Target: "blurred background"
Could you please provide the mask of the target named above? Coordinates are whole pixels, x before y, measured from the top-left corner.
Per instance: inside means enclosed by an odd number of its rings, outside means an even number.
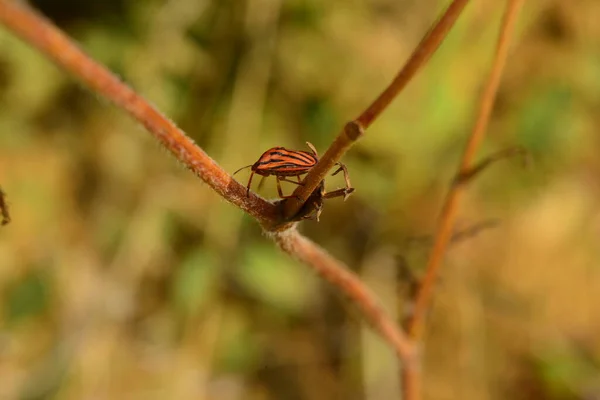
[[[398,399],[397,365],[389,348],[370,332],[349,302],[308,270],[280,252],[252,219],[222,200],[169,155],[130,117],[84,88],[2,27],[0,31],[0,184],[7,195],[13,222],[0,229],[0,399]],[[600,3],[596,0],[543,0],[526,2],[481,157],[511,146],[526,146],[534,162],[526,169],[517,158],[494,164],[471,185],[459,212],[458,231],[472,232],[450,248],[428,322],[423,366],[426,399],[600,399]],[[90,55],[123,78],[171,118],[229,172],[251,163],[273,145],[306,150],[305,140],[312,142],[322,154],[344,123],[356,117],[389,82],[448,1],[418,0],[237,0],[108,0],[102,1],[38,0],[30,2],[74,38]],[[406,317],[415,280],[421,276],[442,201],[473,120],[479,94],[490,63],[504,2],[473,1],[434,58],[344,159],[357,192],[347,201],[328,200],[320,222],[306,221],[299,228],[362,277],[400,321]],[[272,178],[260,194],[276,198]],[[327,182],[329,190],[344,185],[338,175]],[[235,176],[246,185],[248,170]]]

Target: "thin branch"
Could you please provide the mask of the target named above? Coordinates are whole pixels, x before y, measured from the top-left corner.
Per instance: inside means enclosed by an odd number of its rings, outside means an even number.
[[[528,166],[531,162],[529,152],[524,148],[518,146],[504,149],[490,155],[473,166],[463,174],[456,177],[455,184],[464,184],[470,182],[482,172],[488,168],[491,165],[501,160],[518,156],[522,157],[524,166]]]
[[[463,11],[469,0],[455,0],[449,6],[443,15],[423,38],[406,63],[388,87],[379,96],[355,121],[365,129],[369,127],[372,123],[389,105],[437,50]]]
[[[265,226],[271,226],[280,219],[277,208],[272,204],[256,195],[246,196],[246,188],[236,181],[201,149],[181,130],[171,121],[107,69],[94,61],[82,51],[65,35],[44,17],[19,2],[14,1],[0,0],[0,22],[65,70],[71,75],[76,77],[92,90],[125,110],[135,119],[144,125],[148,131],[154,135],[175,157],[225,199],[254,217]]]
[[[473,165],[476,151],[483,140],[490,117],[503,70],[507,59],[511,38],[517,19],[518,14],[524,0],[508,0],[500,31],[495,54],[491,69],[480,103],[478,115],[464,152],[458,172],[456,177],[467,176]],[[416,298],[414,312],[409,322],[408,327],[409,334],[416,339],[421,337],[426,312],[430,304],[434,285],[447,247],[452,237],[452,232],[458,208],[458,204],[465,186],[458,179],[448,192],[442,211],[438,228],[435,236],[434,245],[426,267],[426,272]]]
[[[420,384],[422,377],[421,365],[416,363],[412,364],[413,365],[408,365],[402,370],[401,379],[403,397],[401,398],[404,400],[418,400],[422,399],[421,385]]]
[[[462,243],[464,241],[472,239],[483,231],[497,227],[501,221],[498,220],[490,219],[478,223],[463,230],[453,232],[449,244],[454,245]],[[409,248],[416,245],[419,246],[433,246],[433,236],[427,235],[423,235],[421,236],[417,236],[409,237],[404,241],[404,245]]]
[[[426,313],[430,306],[435,284],[444,255],[452,237],[452,232],[458,209],[458,205],[465,186],[465,182],[461,182],[460,177],[474,175],[469,173],[473,167],[475,154],[484,137],[509,51],[511,36],[514,31],[518,15],[525,0],[508,0],[502,22],[494,58],[488,79],[481,97],[479,111],[475,124],[467,142],[459,169],[447,195],[442,211],[431,254],[427,264],[424,278],[417,292],[413,313],[407,324],[407,330],[411,338],[417,342],[421,340],[423,333]],[[402,371],[403,390],[406,400],[417,400],[422,398],[421,387],[422,374],[415,366],[410,365]]]
[[[326,176],[328,172],[341,158],[345,153],[373,122],[389,105],[415,75],[426,63],[441,44],[467,4],[469,0],[454,0],[439,19],[421,41],[408,60],[391,83],[371,105],[355,120],[347,123],[315,167],[310,170],[304,181],[304,185],[297,188],[294,192],[294,196],[284,202],[284,215],[288,218],[293,217],[313,191]]]
[[[301,235],[294,228],[285,231],[272,234],[272,239],[286,252],[317,272],[323,278],[336,287],[340,288],[360,309],[363,315],[373,327],[386,341],[392,345],[398,356],[405,366],[415,362],[414,347],[397,323],[383,309],[372,292],[366,287],[364,283],[345,266],[313,242]]]

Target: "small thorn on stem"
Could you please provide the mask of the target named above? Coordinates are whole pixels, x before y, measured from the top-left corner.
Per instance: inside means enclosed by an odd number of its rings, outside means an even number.
[[[459,174],[455,179],[454,184],[459,185],[465,184],[471,181],[482,172],[494,163],[501,160],[517,156],[523,157],[523,167],[528,167],[531,163],[531,157],[529,152],[525,148],[518,146],[501,150],[485,158],[481,161],[471,168],[461,172]]]

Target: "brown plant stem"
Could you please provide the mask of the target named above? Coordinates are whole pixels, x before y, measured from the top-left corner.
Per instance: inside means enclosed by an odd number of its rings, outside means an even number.
[[[518,15],[524,0],[508,0],[502,22],[493,62],[480,102],[479,110],[476,121],[469,137],[455,180],[448,193],[443,207],[435,237],[434,245],[427,264],[424,278],[417,292],[412,318],[408,322],[407,330],[411,338],[415,341],[419,341],[423,335],[425,316],[430,306],[434,287],[446,250],[452,236],[452,232],[458,210],[458,206],[465,187],[460,177],[469,175],[474,163],[475,154],[484,138],[509,50],[511,37],[514,31]],[[420,374],[408,367],[403,374],[403,386],[408,400],[420,398]]]
[[[354,302],[371,325],[393,348],[404,365],[412,364],[414,360],[414,347],[397,323],[382,308],[374,295],[356,275],[349,271],[347,267],[313,242],[301,235],[294,228],[285,231],[272,234],[273,239],[284,251],[313,269],[324,279],[340,289]]]
[[[451,186],[441,213],[439,225],[435,236],[434,245],[426,268],[426,272],[415,302],[415,309],[409,325],[409,331],[414,338],[420,336],[425,313],[430,303],[433,286],[446,249],[452,235],[452,230],[456,215],[458,202],[463,194],[464,184],[459,177],[471,175],[470,171],[474,163],[475,153],[483,140],[490,117],[503,70],[506,63],[511,38],[517,18],[518,12],[524,0],[508,0],[506,11],[502,22],[501,29],[491,70],[484,90],[481,97],[479,110],[476,121],[468,140],[457,175],[457,181]]]
[[[284,214],[288,219],[295,215],[309,196],[324,178],[328,172],[341,158],[345,153],[373,122],[389,105],[437,50],[460,15],[469,0],[454,0],[448,7],[443,15],[432,27],[413,52],[408,60],[390,84],[364,112],[356,119],[346,124],[342,130],[319,161],[316,166],[311,169],[303,181],[304,185],[298,187],[294,192],[294,196],[284,202]]]
[[[10,29],[28,43],[36,48],[58,65],[77,78],[96,93],[100,94],[128,112],[132,117],[144,125],[149,132],[181,162],[226,200],[240,208],[258,220],[264,225],[269,226],[279,219],[277,208],[269,202],[253,194],[247,198],[245,187],[237,182],[189,138],[185,133],[144,99],[107,69],[94,61],[82,51],[63,33],[35,11],[16,1],[0,0],[0,22]]]

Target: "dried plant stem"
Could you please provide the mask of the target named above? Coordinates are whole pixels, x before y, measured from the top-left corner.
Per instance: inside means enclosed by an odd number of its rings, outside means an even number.
[[[474,164],[476,152],[484,137],[508,54],[511,36],[515,26],[519,10],[524,0],[508,0],[506,11],[504,16],[492,66],[480,103],[478,115],[464,152],[457,176],[457,182],[450,187],[440,218],[439,225],[435,236],[434,245],[426,269],[426,273],[417,296],[413,316],[409,325],[409,331],[413,337],[420,337],[424,315],[430,302],[433,286],[446,249],[450,240],[457,210],[457,206],[465,186],[458,181],[462,176],[467,175]]]
[[[276,243],[286,252],[299,260],[314,270],[322,277],[336,287],[341,289],[360,309],[362,313],[375,330],[392,346],[400,359],[406,365],[414,363],[414,348],[397,323],[382,308],[374,295],[359,278],[347,269],[344,265],[314,243],[300,234],[294,228],[271,235]]]
[[[454,0],[439,19],[421,41],[408,60],[387,88],[377,98],[357,119],[346,124],[315,167],[310,170],[304,181],[304,185],[297,188],[294,192],[294,196],[284,202],[284,215],[289,218],[293,217],[298,211],[306,200],[324,178],[328,172],[341,158],[345,153],[373,122],[389,105],[393,100],[424,65],[438,48],[462,12],[469,0]]]
[[[481,97],[479,110],[475,124],[468,140],[456,178],[447,195],[442,211],[431,254],[427,264],[424,278],[417,292],[413,314],[407,326],[408,333],[413,340],[419,341],[422,336],[426,313],[429,308],[436,280],[448,245],[452,236],[452,232],[458,209],[458,205],[464,190],[465,186],[461,181],[461,177],[469,174],[474,165],[476,152],[484,137],[510,47],[511,36],[514,31],[518,15],[524,0],[508,0],[502,22],[494,58],[488,79]],[[405,368],[403,382],[407,400],[420,399],[420,374],[413,368]]]
[[[0,0],[0,21],[28,43],[37,48],[51,60],[77,78],[96,93],[100,94],[128,112],[131,116],[141,123],[181,162],[224,198],[254,217],[264,225],[269,226],[279,219],[278,212],[275,206],[256,195],[246,196],[246,188],[237,182],[188,137],[172,122],[108,70],[94,61],[76,46],[70,39],[43,17],[19,2],[14,1]]]
[[[454,0],[448,7],[442,17],[438,20],[424,37],[400,71],[390,84],[378,97],[355,121],[365,129],[369,127],[372,123],[389,105],[406,86],[415,75],[426,63],[439,47],[463,11],[469,0]]]

